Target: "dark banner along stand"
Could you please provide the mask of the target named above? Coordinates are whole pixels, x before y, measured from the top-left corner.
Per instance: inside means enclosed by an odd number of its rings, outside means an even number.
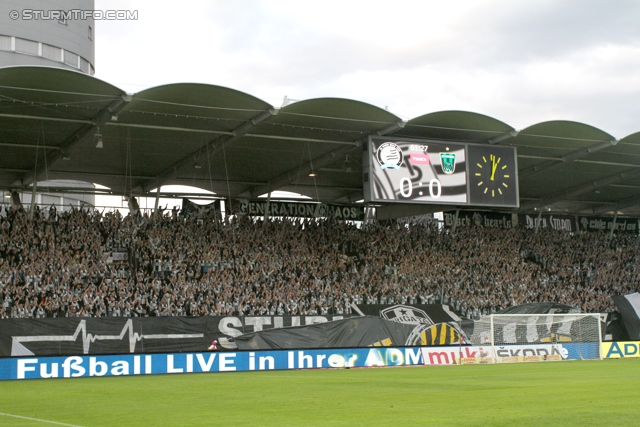
[[[213,340],[217,340],[221,349],[234,349],[232,338],[247,333],[273,328],[279,328],[328,322],[345,316],[249,316],[159,317],[131,318],[59,318],[37,319],[8,319],[0,320],[0,357],[76,355],[89,354],[109,354],[206,351]]]

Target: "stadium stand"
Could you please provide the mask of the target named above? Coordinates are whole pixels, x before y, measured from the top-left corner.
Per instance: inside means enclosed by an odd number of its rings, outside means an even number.
[[[572,233],[551,230],[497,229],[474,226],[458,228],[455,233],[432,224],[401,225],[397,221],[368,224],[362,228],[345,222],[290,219],[253,220],[242,216],[226,221],[180,216],[176,210],[160,216],[139,215],[123,217],[117,212],[102,213],[92,208],[58,212],[54,208],[36,210],[33,221],[23,209],[5,208],[0,215],[0,318],[190,316],[223,315],[302,315],[351,313],[352,304],[447,304],[464,318],[476,318],[508,307],[533,302],[554,302],[574,306],[585,312],[614,312],[611,296],[638,292],[639,236],[590,232]],[[113,261],[113,253],[126,254],[121,261]]]

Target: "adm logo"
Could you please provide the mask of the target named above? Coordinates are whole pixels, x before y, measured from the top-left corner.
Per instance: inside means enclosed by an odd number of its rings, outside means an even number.
[[[425,311],[410,306],[402,305],[396,305],[385,309],[380,312],[380,317],[387,320],[400,323],[418,325],[424,324],[429,325],[435,324]]]

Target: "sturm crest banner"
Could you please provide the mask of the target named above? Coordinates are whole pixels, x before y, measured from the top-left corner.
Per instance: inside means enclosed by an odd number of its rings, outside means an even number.
[[[320,348],[414,346],[436,346],[449,345],[463,342],[465,339],[457,323],[460,319],[445,306],[439,305],[359,305],[354,307],[361,316],[327,323],[281,329],[264,330],[235,337],[234,342],[239,350],[257,350],[298,348],[303,349]]]
[[[120,354],[175,353],[205,351],[214,339],[223,352],[237,349],[316,348],[415,346],[441,346],[472,343],[476,321],[463,321],[445,305],[362,305],[354,306],[354,312],[361,315],[273,316],[214,316],[190,317],[98,318],[0,319],[0,357],[23,357]],[[540,343],[545,335],[542,330],[536,335],[529,325],[520,325],[508,333],[496,327],[497,336],[504,342],[513,343],[519,342]],[[532,314],[532,319],[541,317]]]
[[[354,316],[349,315],[283,316],[214,316],[192,317],[94,318],[0,319],[0,357],[74,355],[177,352],[194,352],[206,350],[215,339],[222,350],[231,350],[236,348],[235,338],[247,334],[276,329],[319,324]],[[437,305],[396,306],[384,305],[360,305],[358,311],[363,315],[368,314],[397,323],[405,323],[409,334],[420,324],[421,329],[412,336],[410,341],[415,342],[419,340],[440,345],[440,337],[447,342],[457,339],[454,331],[429,328],[442,323],[450,323],[460,319],[445,306]],[[404,335],[397,342],[402,346],[410,338]],[[343,342],[335,345],[352,346],[357,344]],[[364,342],[362,346],[372,345],[378,341]],[[391,345],[387,340],[382,345]]]
[[[399,305],[378,304],[356,305],[358,313],[365,315],[374,315],[390,321],[408,324],[427,324],[431,325],[444,322],[457,322],[461,320],[456,314],[451,311],[447,305],[431,304],[422,305],[418,304],[413,305],[397,304]]]

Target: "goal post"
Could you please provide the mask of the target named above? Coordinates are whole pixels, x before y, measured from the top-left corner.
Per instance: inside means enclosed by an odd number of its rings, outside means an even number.
[[[498,363],[532,361],[601,359],[601,351],[602,333],[599,313],[576,313],[574,314],[494,314],[483,317],[474,323],[473,330],[469,337],[470,344],[484,348],[492,363]]]

